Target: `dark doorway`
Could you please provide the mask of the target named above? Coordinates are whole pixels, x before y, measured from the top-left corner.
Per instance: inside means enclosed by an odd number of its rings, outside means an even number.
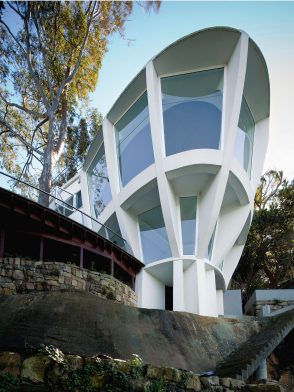
[[[167,286],[165,286],[165,309],[168,310],[173,310],[173,287]]]

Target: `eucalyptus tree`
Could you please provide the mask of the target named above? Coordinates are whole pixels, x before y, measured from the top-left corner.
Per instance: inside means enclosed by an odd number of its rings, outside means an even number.
[[[248,300],[253,291],[257,289],[274,288],[282,287],[289,282],[294,282],[294,182],[290,182],[285,179],[282,171],[270,170],[263,175],[255,197],[255,209],[252,223],[241,259],[233,276],[233,287],[242,289],[244,301]]]
[[[51,188],[53,171],[63,151],[67,138],[69,114],[79,101],[87,99],[89,93],[95,89],[103,57],[106,53],[109,36],[117,31],[123,34],[123,27],[133,8],[133,1],[97,1],[83,2],[79,1],[67,2],[62,1],[50,2],[22,2],[2,2],[0,9],[0,88],[0,147],[2,151],[1,164],[8,169],[18,171],[20,175],[28,173],[30,165],[37,162],[40,169],[38,184],[40,189],[49,193]],[[26,162],[22,166],[16,152],[21,150],[26,152]],[[39,202],[48,206],[49,198],[46,194],[40,193]],[[148,9],[152,5],[157,9],[160,2],[148,2]]]

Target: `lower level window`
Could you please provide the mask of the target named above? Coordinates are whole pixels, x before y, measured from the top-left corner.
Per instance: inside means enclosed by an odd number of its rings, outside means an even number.
[[[165,225],[161,208],[161,206],[158,206],[141,214],[138,217],[142,249],[144,262],[147,264],[155,261],[171,257],[171,252]]]
[[[197,199],[194,195],[194,197],[181,197],[180,200],[181,224],[182,235],[183,255],[195,255],[195,249],[196,227],[196,205]]]

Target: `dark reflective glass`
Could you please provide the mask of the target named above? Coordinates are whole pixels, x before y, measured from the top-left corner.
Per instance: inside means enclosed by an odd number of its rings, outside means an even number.
[[[250,175],[252,158],[254,137],[255,124],[254,119],[245,98],[243,97],[238,125],[237,134],[235,142],[235,156],[240,162],[247,173]]]
[[[160,206],[158,206],[141,214],[138,217],[140,232],[142,248],[144,262],[147,264],[155,261],[171,257],[171,252],[164,221],[162,211]]]
[[[147,93],[145,92],[122,117],[115,125],[117,138],[117,143],[121,181],[122,185],[124,186],[133,178],[154,162],[154,158],[151,137],[148,106]]]
[[[193,149],[219,149],[220,145],[222,110],[223,69],[216,69],[212,70],[161,78],[163,114],[166,154],[168,156],[176,153]]]
[[[90,196],[91,208],[97,219],[101,213],[111,200],[112,199],[106,163],[104,147],[104,144],[102,144],[88,172],[88,180],[89,192]]]

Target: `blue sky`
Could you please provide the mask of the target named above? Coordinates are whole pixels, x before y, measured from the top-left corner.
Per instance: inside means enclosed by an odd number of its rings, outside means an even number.
[[[200,29],[213,26],[230,26],[246,31],[258,45],[263,53],[269,69],[271,88],[271,109],[270,140],[267,157],[264,169],[271,168],[282,169],[290,180],[294,175],[294,161],[293,157],[294,143],[294,131],[292,123],[292,113],[294,113],[294,2],[237,2],[207,1],[203,2],[193,1],[163,1],[159,13],[146,13],[136,4],[134,12],[125,26],[126,40],[116,35],[110,40],[109,51],[105,57],[95,93],[91,97],[91,105],[97,107],[105,115],[125,87],[151,58],[175,40]]]

